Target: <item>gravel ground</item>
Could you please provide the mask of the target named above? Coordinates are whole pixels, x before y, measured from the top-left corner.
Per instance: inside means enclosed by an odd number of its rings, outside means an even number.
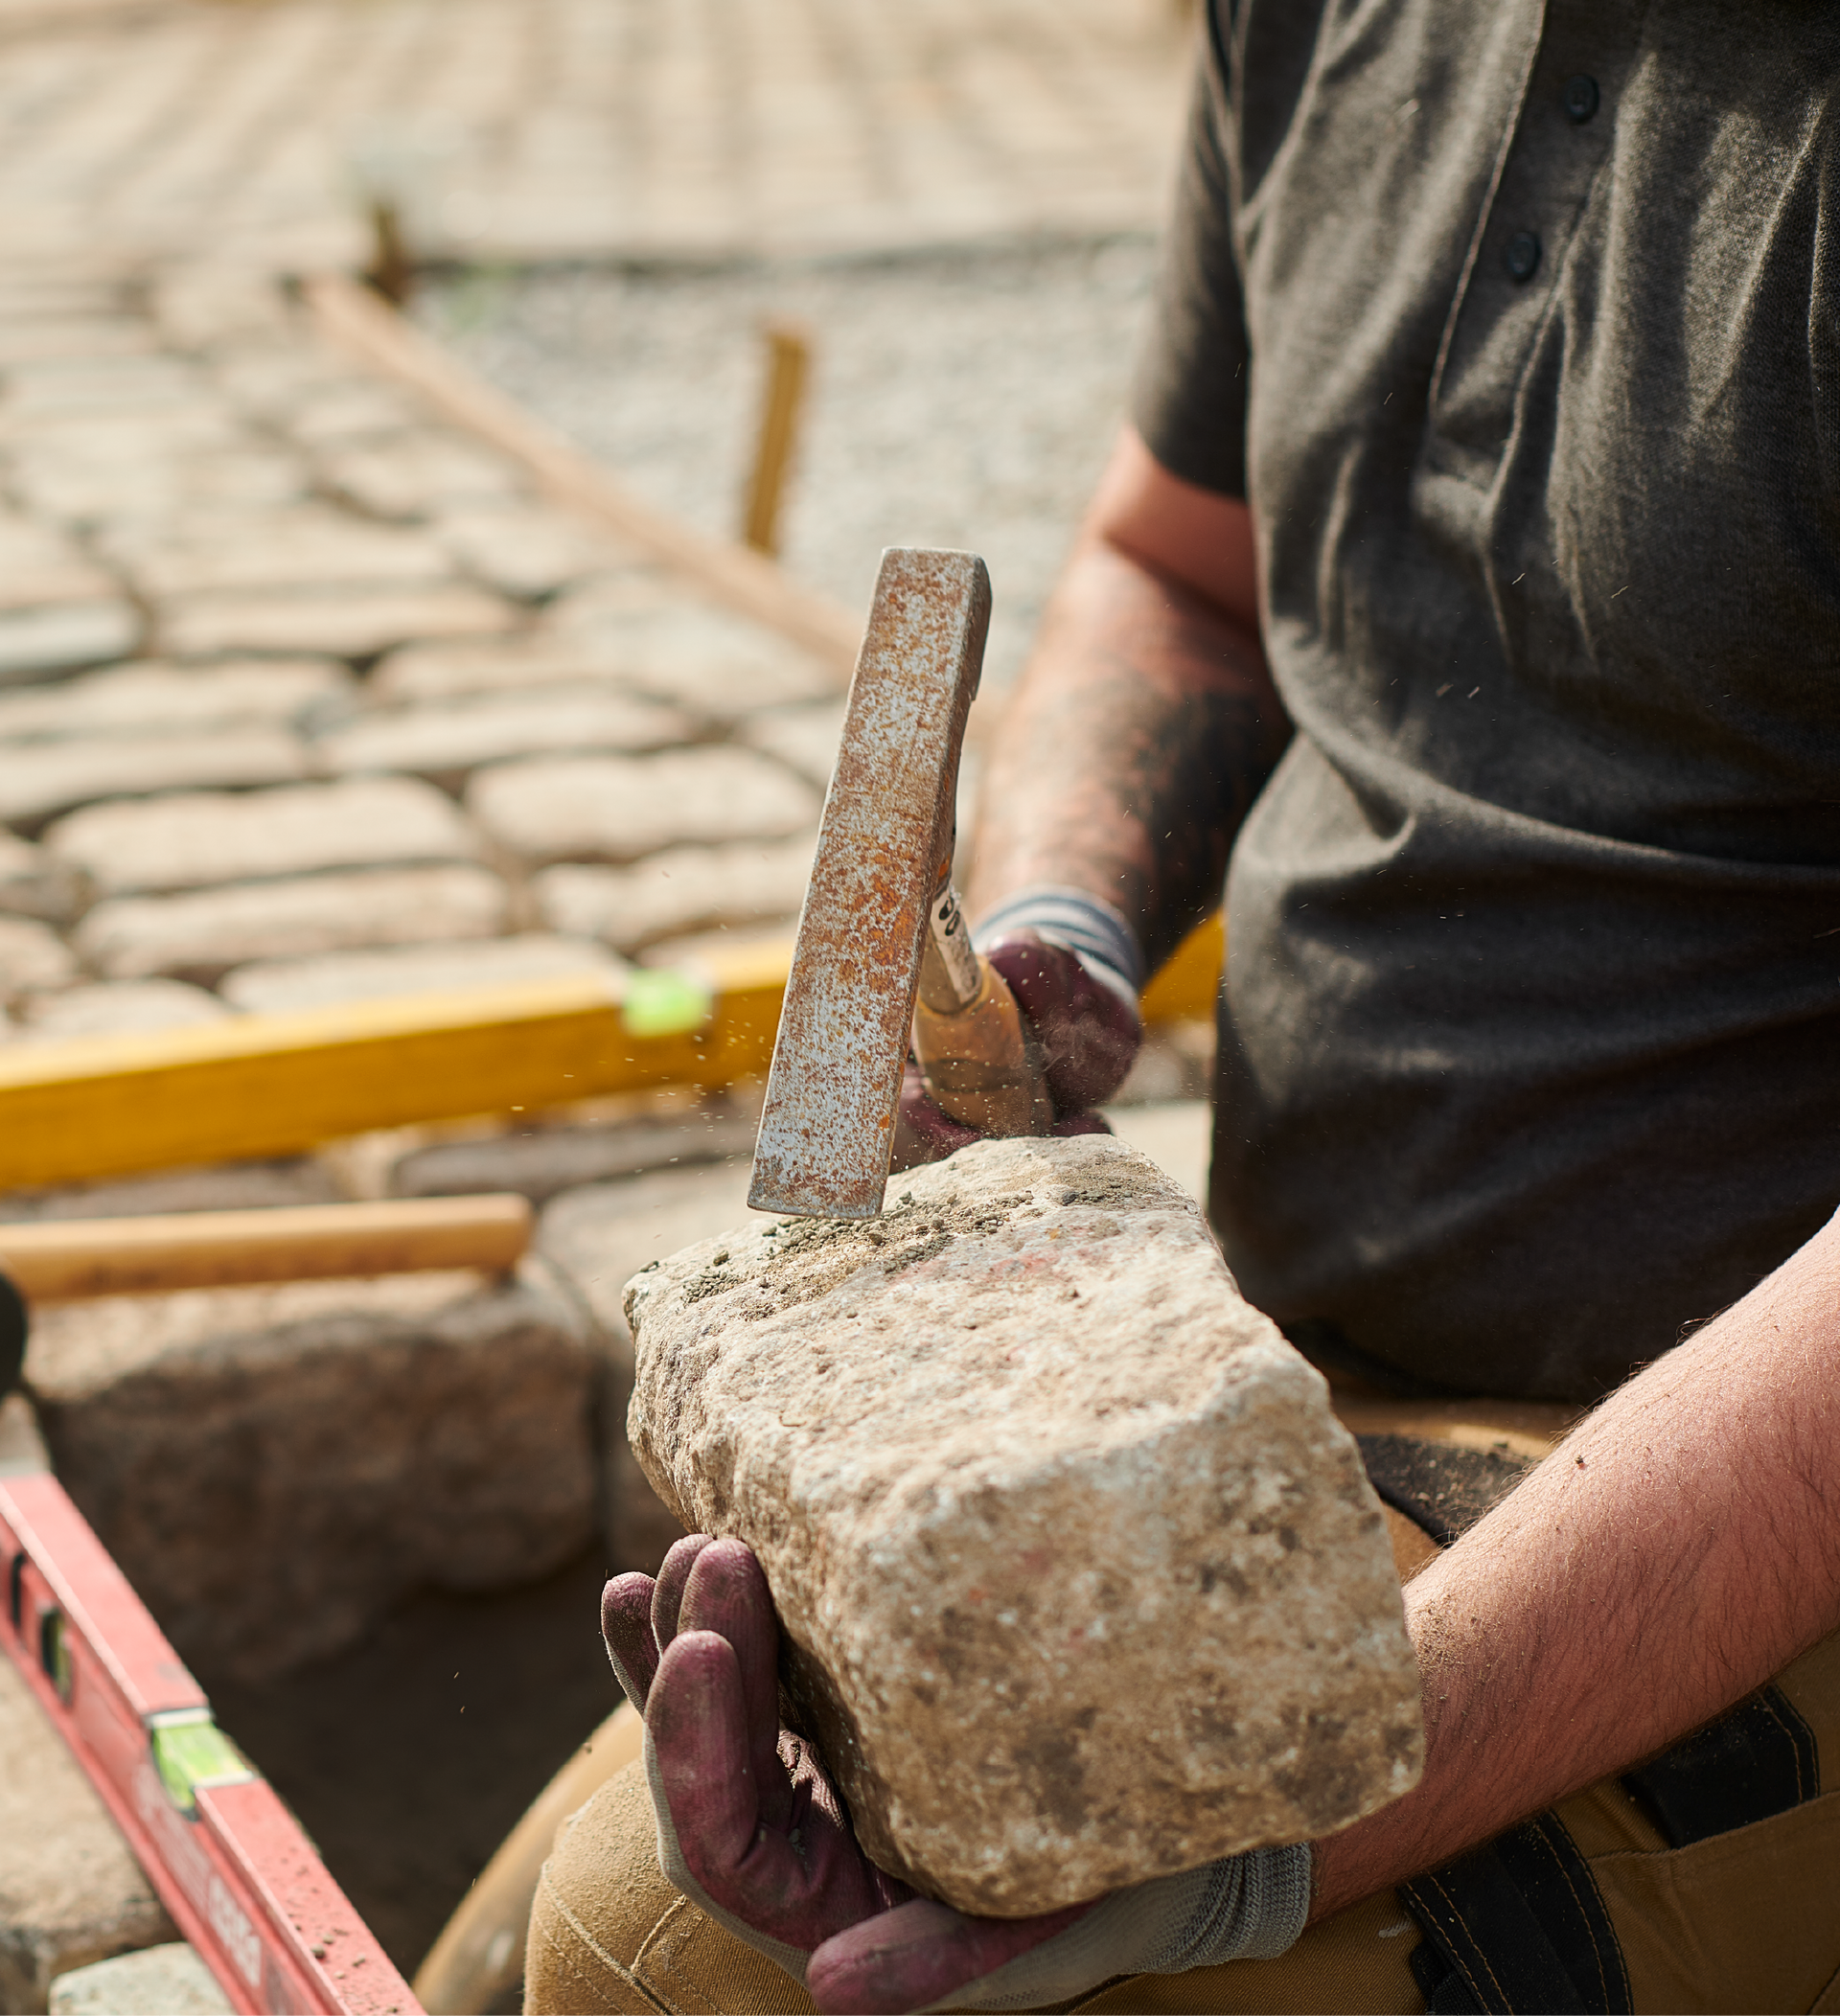
[[[882,547],[900,543],[973,547],[991,564],[996,606],[987,669],[994,687],[1013,677],[1125,403],[1156,253],[1147,237],[1082,244],[918,255],[844,263],[631,271],[580,268],[463,273],[429,285],[418,301],[417,315],[483,375],[597,453],[642,494],[712,534],[734,535],[752,448],[764,370],[763,321],[795,319],[812,332],[814,365],[803,437],[782,521],[783,561],[792,572],[853,607],[864,606]]]

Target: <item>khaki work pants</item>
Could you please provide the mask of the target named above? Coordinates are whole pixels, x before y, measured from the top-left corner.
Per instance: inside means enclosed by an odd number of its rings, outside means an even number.
[[[1313,1925],[1283,1958],[1111,1982],[1070,2007],[1092,2011],[1414,2012],[1432,2010],[1829,2011],[1840,2016],[1840,1634],[1813,1648],[1724,1722],[1631,1777],[1603,1780],[1466,1860]],[[653,1818],[641,1767],[634,1761],[561,1825],[528,1921],[525,2009],[546,2016],[590,2016],[590,2012],[781,2012],[814,2007],[793,1979],[706,1917],[670,1886],[657,1867]],[[1437,1550],[1402,1515],[1388,1509],[1402,1577]],[[636,1757],[637,1718],[622,1733]]]

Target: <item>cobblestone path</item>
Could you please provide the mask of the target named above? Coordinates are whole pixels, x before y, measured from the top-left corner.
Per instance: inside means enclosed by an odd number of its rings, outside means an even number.
[[[103,277],[46,277],[0,301],[0,996],[13,1039],[185,1022],[354,997],[608,967],[700,929],[787,918],[797,909],[837,717],[835,672],[534,498],[518,469],[328,348],[272,281],[171,274],[138,289]]]
[[[421,252],[479,260],[569,257],[691,258],[886,248],[1040,232],[1082,234],[1146,224],[1156,217],[1175,137],[1188,27],[1177,0],[207,0],[142,6],[6,0],[0,6],[0,256],[64,252],[78,242],[115,256],[206,256],[278,268],[354,263],[367,249],[356,194],[367,180],[399,199]]]

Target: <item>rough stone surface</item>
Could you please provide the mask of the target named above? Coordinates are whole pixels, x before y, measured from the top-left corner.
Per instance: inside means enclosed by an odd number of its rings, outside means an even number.
[[[662,938],[726,926],[749,926],[796,917],[809,881],[816,836],[802,836],[787,842],[669,848],[626,869],[563,865],[544,870],[533,879],[532,891],[542,918],[557,930],[603,938],[624,951],[634,951]]]
[[[172,896],[127,897],[101,903],[84,917],[75,935],[79,950],[99,972],[118,979],[166,975],[212,984],[230,969],[253,962],[361,949],[496,936],[508,922],[509,895],[502,881],[481,867],[445,866],[318,875]]]
[[[654,757],[558,757],[507,764],[479,773],[468,790],[468,807],[492,836],[514,852],[531,860],[629,860],[676,843],[781,837],[815,823],[819,802],[808,786],[765,757],[748,750],[721,746],[666,752]]]
[[[48,831],[45,842],[54,855],[82,869],[102,892],[117,895],[175,891],[268,877],[277,878],[369,864],[466,861],[477,857],[477,845],[449,801],[424,782],[378,777],[237,794],[186,793],[148,802],[97,804],[69,815]]]
[[[658,749],[688,739],[692,726],[680,711],[634,695],[582,686],[488,697],[445,705],[414,707],[366,715],[328,736],[319,745],[319,758],[331,772],[406,771],[455,787],[479,766],[541,753],[583,750],[643,751]]]
[[[421,1586],[471,1591],[515,1586],[559,1568],[592,1538],[598,1505],[593,1427],[606,1363],[571,1299],[537,1262],[503,1285],[448,1273],[57,1304],[37,1314],[26,1371],[58,1474],[184,1657],[254,1680],[352,1642],[395,1601]]]
[[[230,2016],[232,2005],[197,1953],[187,1943],[179,1941],[96,1962],[64,1975],[52,1983],[49,2000],[50,2016]]]
[[[63,986],[77,977],[77,963],[57,934],[47,925],[24,919],[0,916],[0,1001],[17,997],[29,991]]]
[[[592,941],[534,933],[513,938],[393,948],[253,965],[228,974],[220,989],[223,998],[240,1010],[266,1014],[287,1013],[353,1000],[476,987],[510,985],[587,974],[604,976],[611,984],[625,969],[625,963]]]
[[[218,788],[245,788],[282,785],[304,778],[309,768],[307,750],[295,736],[275,728],[246,727],[203,734],[177,733],[51,743],[0,744],[0,819],[27,833],[60,813],[98,800]]]
[[[44,2010],[54,1977],[127,1950],[172,1941],[177,1933],[94,1791],[8,1658],[0,1657],[0,2007],[12,2011]]]
[[[655,1171],[628,1180],[598,1183],[555,1197],[540,1219],[537,1246],[588,1308],[610,1353],[610,1386],[606,1459],[610,1558],[620,1569],[654,1572],[683,1526],[657,1495],[629,1445],[625,1429],[634,1372],[632,1342],[624,1309],[624,1284],[632,1272],[743,1216],[751,1170],[751,1141],[747,1153],[711,1167]]]
[[[757,1224],[695,1247],[632,1280],[625,1306],[638,1344],[630,1430],[637,1458],[687,1526],[746,1537],[759,1553],[792,1644],[791,1679],[876,1861],[962,1909],[1006,1916],[1043,1911],[1254,1844],[1317,1837],[1402,1794],[1414,1780],[1421,1753],[1418,1686],[1382,1514],[1320,1377],[1236,1292],[1194,1203],[1146,1159],[1107,1137],[978,1143],[944,1163],[894,1179],[883,1219]]]

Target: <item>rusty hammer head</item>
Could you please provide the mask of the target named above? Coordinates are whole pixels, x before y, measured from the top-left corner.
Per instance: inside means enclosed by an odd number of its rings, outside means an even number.
[[[853,1219],[879,1214],[890,1164],[896,1111],[932,903],[953,843],[958,763],[968,711],[978,687],[990,608],[990,582],[982,561],[966,553],[894,548],[885,553],[854,676],[776,1039],[748,1201],[757,1209]]]

